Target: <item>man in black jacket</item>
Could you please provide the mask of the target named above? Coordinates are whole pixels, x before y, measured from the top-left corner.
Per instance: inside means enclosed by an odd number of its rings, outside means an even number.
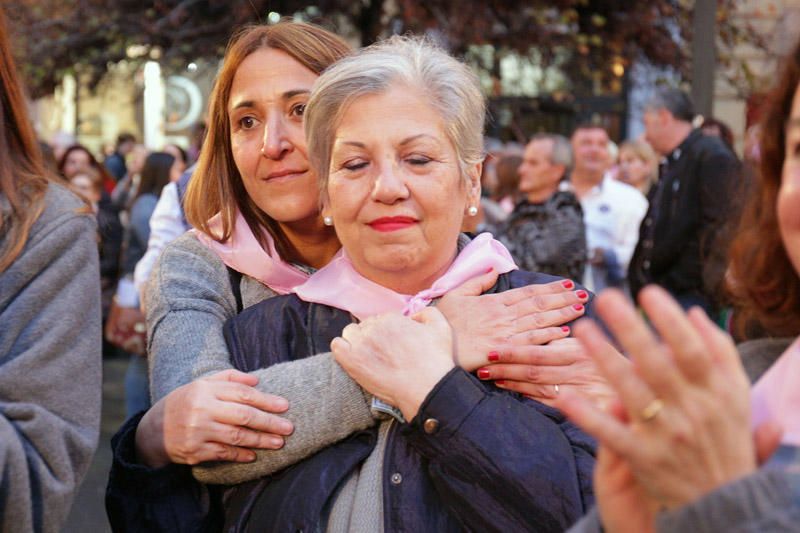
[[[721,285],[724,276],[727,223],[737,220],[735,211],[738,203],[735,193],[741,185],[740,165],[736,157],[719,138],[707,136],[692,127],[693,109],[689,97],[678,89],[666,88],[656,92],[645,107],[644,120],[647,140],[663,158],[659,168],[659,180],[649,194],[650,207],[640,227],[640,237],[629,268],[629,283],[634,297],[645,284],[655,283],[664,287],[686,308],[697,304],[713,315],[719,303]]]

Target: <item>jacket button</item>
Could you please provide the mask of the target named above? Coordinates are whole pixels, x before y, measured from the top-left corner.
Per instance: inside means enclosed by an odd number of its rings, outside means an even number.
[[[649,260],[645,260],[644,262],[643,260],[643,266],[645,269],[649,269],[651,265],[650,261]]]
[[[392,474],[390,479],[392,484],[397,485],[401,484],[403,479],[401,474],[399,473],[395,473],[393,474]]]
[[[438,430],[439,426],[439,421],[434,418],[429,418],[425,420],[423,425],[424,431],[428,434],[434,434]]]

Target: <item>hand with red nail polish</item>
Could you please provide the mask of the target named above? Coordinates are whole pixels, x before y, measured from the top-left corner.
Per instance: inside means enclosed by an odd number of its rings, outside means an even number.
[[[554,340],[566,337],[570,333],[561,327],[582,316],[585,310],[583,304],[589,300],[589,293],[583,289],[575,291],[576,285],[572,280],[560,280],[547,284],[526,286],[494,294],[483,294],[497,282],[497,272],[491,271],[446,294],[437,305],[453,328],[456,341],[456,363],[470,373],[487,364],[500,362],[500,355],[492,355],[514,350],[518,347],[542,345]]]

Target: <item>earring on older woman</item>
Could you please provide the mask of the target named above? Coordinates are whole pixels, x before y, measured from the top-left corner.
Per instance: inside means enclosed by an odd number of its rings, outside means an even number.
[[[477,215],[478,211],[478,208],[475,206],[470,206],[468,209],[468,215],[473,217]]]
[[[324,216],[323,219],[323,224],[326,226],[333,226],[333,220],[331,216]]]

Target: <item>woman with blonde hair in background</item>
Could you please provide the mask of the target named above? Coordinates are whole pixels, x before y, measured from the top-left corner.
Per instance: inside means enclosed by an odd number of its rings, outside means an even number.
[[[625,141],[619,148],[619,170],[616,176],[619,180],[638,189],[643,195],[647,196],[651,187],[658,178],[658,156],[649,144],[642,139]]]

